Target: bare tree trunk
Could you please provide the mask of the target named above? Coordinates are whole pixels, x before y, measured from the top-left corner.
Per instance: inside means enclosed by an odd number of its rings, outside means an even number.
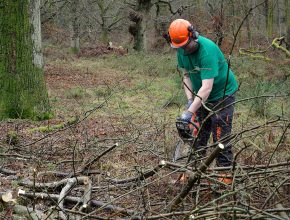
[[[273,36],[273,31],[274,15],[274,3],[273,1],[275,0],[268,0],[268,7],[267,22],[267,34],[269,38],[272,38]]]
[[[79,29],[80,29],[79,25],[79,15],[78,11],[79,5],[79,0],[74,0],[72,1],[71,10],[72,14],[71,29],[71,48],[74,53],[78,53],[80,50],[80,36]]]
[[[156,47],[154,48],[163,48],[166,43],[166,42],[162,36],[162,35],[168,31],[167,29],[168,27],[169,22],[168,17],[169,8],[168,4],[167,4],[163,2],[158,2],[156,5],[156,17],[154,25],[155,29],[155,37],[156,41],[155,44]]]
[[[44,63],[43,62],[42,46],[41,31],[40,9],[40,0],[29,0],[31,1],[30,8],[31,6],[30,12],[31,10],[31,17],[30,15],[31,22],[33,26],[32,40],[34,44],[33,51],[33,58],[34,56],[33,62],[35,66],[39,68],[43,68]]]
[[[130,32],[134,39],[134,44],[133,48],[138,51],[148,50],[147,49],[147,34],[148,30],[147,25],[149,18],[149,13],[152,6],[151,0],[137,0],[137,4],[136,9],[135,11],[130,13],[129,17],[132,22],[135,22],[129,28],[129,32]]]
[[[107,13],[106,13],[109,7],[109,5],[106,7],[105,8],[105,4],[104,0],[99,0],[97,3],[99,11],[101,21],[99,22],[101,27],[101,42],[107,44],[109,42],[109,38],[108,34],[109,34],[107,22]],[[108,3],[110,4],[112,2]]]
[[[250,21],[250,16],[246,19],[245,23],[246,21],[246,25],[247,33],[248,43],[251,48],[252,45],[252,35],[250,25],[251,19]],[[245,1],[244,2],[244,7],[245,11],[244,9],[245,12],[248,11],[251,6],[250,3],[251,5],[251,0],[250,2],[247,0]]]
[[[284,0],[285,15],[286,25],[286,46],[287,50],[290,50],[290,22],[289,7],[289,0]]]
[[[269,0],[265,0],[264,9],[265,24],[266,30],[268,30],[268,21],[269,7]]]

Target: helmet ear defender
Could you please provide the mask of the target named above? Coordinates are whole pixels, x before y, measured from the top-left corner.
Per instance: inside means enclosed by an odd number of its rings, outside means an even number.
[[[190,36],[194,39],[192,40],[196,40],[194,41],[198,40],[199,33],[196,31],[192,25],[191,25],[188,27],[189,35]]]
[[[190,37],[194,38],[192,39],[196,41],[198,40],[199,32],[196,31],[192,25],[191,24],[188,28],[189,36]],[[172,41],[170,37],[169,32],[165,33],[162,35],[169,44],[173,42]]]

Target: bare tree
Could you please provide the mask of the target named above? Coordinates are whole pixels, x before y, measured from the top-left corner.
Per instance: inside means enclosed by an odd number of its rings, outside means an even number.
[[[96,2],[98,10],[98,15],[96,19],[97,23],[100,25],[101,31],[101,40],[103,43],[107,43],[110,41],[109,36],[110,32],[114,30],[118,25],[120,21],[124,18],[121,14],[121,6],[117,1],[111,0],[107,1],[103,0],[96,1]]]

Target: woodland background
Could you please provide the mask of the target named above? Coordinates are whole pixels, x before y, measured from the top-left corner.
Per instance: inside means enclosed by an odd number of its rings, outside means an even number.
[[[289,109],[289,77],[290,17],[288,0],[243,1],[231,0],[163,0],[42,0],[29,1],[40,5],[37,9],[40,16],[41,37],[39,42],[41,55],[38,61],[39,68],[45,76],[45,85],[40,84],[40,90],[26,99],[47,90],[47,101],[40,102],[49,107],[49,113],[41,117],[30,117],[5,109],[1,104],[0,141],[0,216],[7,219],[194,219],[228,219],[289,219],[290,213],[289,194],[290,190]],[[177,18],[188,19],[201,34],[211,39],[220,46],[237,77],[240,87],[238,93],[231,140],[234,146],[236,165],[225,170],[234,177],[233,185],[226,186],[217,181],[221,171],[213,162],[205,173],[183,160],[172,163],[174,148],[179,144],[185,152],[188,148],[179,140],[175,126],[175,120],[185,108],[186,100],[182,85],[182,79],[177,68],[175,51],[169,46],[162,36],[166,32],[171,21]],[[4,56],[5,41],[4,16],[1,11],[1,29],[0,36],[1,60],[16,61],[18,56]],[[180,206],[172,208],[172,204],[186,185],[191,189]],[[186,172],[192,176],[193,184],[179,182],[180,174]],[[1,101],[3,99],[5,77],[1,74]],[[217,144],[210,142],[207,155],[211,154]],[[4,0],[0,2],[0,10],[8,2]],[[14,94],[17,98],[21,95],[16,88]],[[222,193],[217,192],[219,188],[223,189]]]

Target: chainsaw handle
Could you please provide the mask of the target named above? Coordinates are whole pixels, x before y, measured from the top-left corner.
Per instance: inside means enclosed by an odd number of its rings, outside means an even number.
[[[181,118],[177,118],[176,122],[179,122],[184,124],[188,124],[192,125],[195,129],[197,129],[198,132],[199,130],[199,126],[191,121],[190,122],[182,120]]]
[[[189,124],[193,125],[194,128],[198,130],[196,131],[199,131],[199,126],[192,122],[186,122]]]

